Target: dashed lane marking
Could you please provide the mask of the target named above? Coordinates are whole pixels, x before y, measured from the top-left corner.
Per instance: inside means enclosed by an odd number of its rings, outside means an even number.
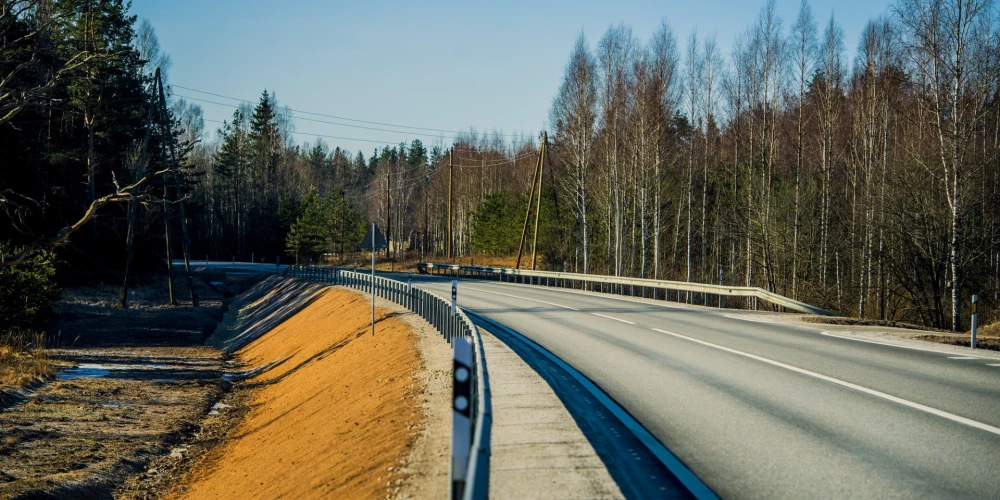
[[[631,325],[635,325],[636,323],[634,322],[618,318],[597,313],[590,313],[593,315],[604,318],[624,323]]]

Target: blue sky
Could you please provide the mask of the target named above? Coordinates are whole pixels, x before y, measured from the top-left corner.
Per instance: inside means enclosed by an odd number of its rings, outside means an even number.
[[[164,51],[173,59],[169,83],[253,101],[266,89],[276,92],[280,103],[300,110],[371,121],[448,130],[499,131],[534,136],[545,128],[551,101],[559,85],[572,46],[581,29],[593,46],[611,24],[625,22],[642,41],[649,37],[663,18],[672,26],[681,49],[693,28],[702,36],[715,34],[724,55],[729,55],[734,37],[753,22],[765,1],[573,1],[443,2],[283,0],[133,0],[132,13],[153,22]],[[439,135],[432,137],[296,121],[297,142],[315,141],[313,134],[347,137],[372,141],[324,139],[328,144],[368,154],[380,144],[420,138],[428,146],[442,141]],[[844,30],[847,53],[853,58],[861,29],[868,19],[889,11],[887,1],[815,0],[810,2],[820,30],[833,11]],[[233,109],[203,102],[207,129],[213,131],[232,115]],[[801,0],[777,0],[776,5],[787,29],[793,23]],[[230,102],[176,88],[175,94]],[[452,135],[443,133],[443,144],[450,144]]]

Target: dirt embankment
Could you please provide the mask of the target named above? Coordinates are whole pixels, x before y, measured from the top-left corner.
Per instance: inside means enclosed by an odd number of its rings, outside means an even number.
[[[296,292],[297,302],[286,302],[286,308],[305,304],[296,314],[281,321],[270,321],[276,310],[249,315],[257,320],[244,321],[243,334],[222,339],[231,345],[243,345],[234,355],[253,376],[242,383],[232,399],[246,405],[246,414],[171,490],[171,498],[384,498],[388,496],[444,496],[447,492],[447,405],[439,402],[449,388],[445,374],[450,356],[447,345],[439,338],[428,341],[432,333],[419,327],[415,333],[413,317],[386,303],[377,310],[377,335],[370,334],[370,303],[364,295],[343,289],[304,290]],[[421,356],[433,351],[433,376]],[[433,397],[440,410],[421,408]],[[270,328],[254,328],[259,322]],[[295,287],[294,281],[281,286]]]
[[[202,282],[196,284],[202,307],[168,307],[165,283],[159,280],[134,287],[130,294],[130,309],[116,308],[118,286],[93,286],[67,290],[59,307],[59,320],[49,332],[50,355],[64,370],[59,378],[25,392],[5,405],[0,414],[0,498],[107,498],[155,456],[170,454],[173,447],[198,431],[198,423],[229,385],[220,379],[223,366],[222,352],[202,344],[223,315],[224,298]]]

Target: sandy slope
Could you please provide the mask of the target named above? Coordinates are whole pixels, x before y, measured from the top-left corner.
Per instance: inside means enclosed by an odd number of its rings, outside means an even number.
[[[212,449],[202,463],[174,489],[173,496],[187,498],[383,498],[402,482],[403,476],[398,468],[416,438],[424,417],[420,411],[421,389],[417,378],[421,365],[416,336],[405,319],[379,308],[377,336],[369,334],[370,304],[364,296],[348,290],[332,289],[321,292],[310,305],[237,351],[237,357],[252,367],[275,364],[247,382],[260,385],[251,397],[249,414],[230,433],[225,443]]]

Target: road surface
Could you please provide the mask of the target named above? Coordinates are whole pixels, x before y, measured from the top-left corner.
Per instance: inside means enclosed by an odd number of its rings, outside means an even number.
[[[550,351],[591,380],[624,408],[722,498],[1000,498],[1000,357],[984,353],[969,356],[928,344],[925,350],[862,341],[842,333],[823,334],[835,327],[791,322],[772,322],[758,314],[522,285],[459,279],[458,304],[512,329]],[[450,278],[414,275],[414,284],[448,297]]]

